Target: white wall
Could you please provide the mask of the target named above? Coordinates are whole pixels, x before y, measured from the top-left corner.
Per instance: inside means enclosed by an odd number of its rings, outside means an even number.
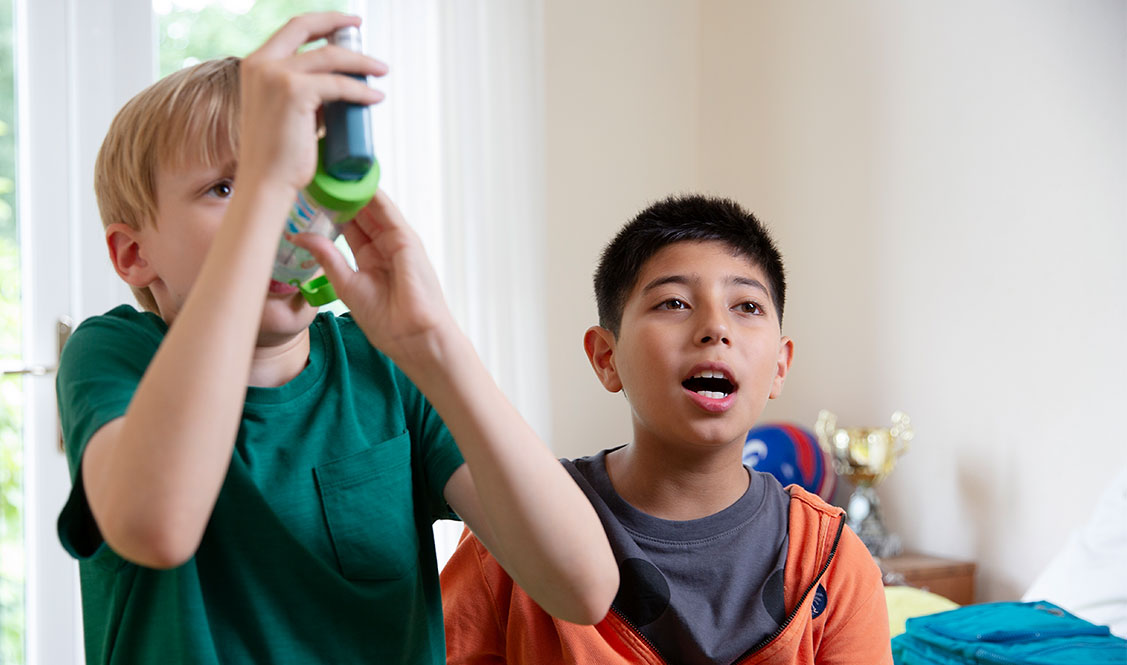
[[[547,310],[553,449],[561,456],[578,456],[629,441],[631,434],[624,399],[605,392],[590,369],[582,345],[583,334],[596,320],[591,283],[599,251],[625,221],[647,203],[674,191],[696,187],[699,120],[695,96],[699,54],[696,4],[679,0],[551,1],[545,2],[546,211]]]
[[[790,284],[784,330],[797,341],[796,361],[784,396],[766,415],[811,425],[820,407],[836,410],[843,424],[885,424],[893,409],[907,410],[916,425],[917,441],[881,490],[889,523],[911,548],[977,560],[981,601],[1017,597],[1090,508],[1100,488],[1127,462],[1127,449],[1113,424],[1127,397],[1127,119],[1127,4],[1115,0],[900,3],[892,0],[853,2],[702,0],[698,2],[607,3],[546,3],[549,313],[554,445],[561,455],[584,454],[629,438],[628,415],[621,398],[602,395],[581,353],[580,334],[595,318],[589,278],[599,249],[628,216],[654,197],[694,187],[738,198],[773,227],[787,261]]]

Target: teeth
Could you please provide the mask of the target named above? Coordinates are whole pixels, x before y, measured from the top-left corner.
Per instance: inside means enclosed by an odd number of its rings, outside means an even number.
[[[722,372],[710,370],[705,370],[692,377],[695,378],[725,378]]]
[[[729,393],[725,393],[716,391],[700,391],[698,394],[708,398],[715,399],[720,399],[726,397]]]

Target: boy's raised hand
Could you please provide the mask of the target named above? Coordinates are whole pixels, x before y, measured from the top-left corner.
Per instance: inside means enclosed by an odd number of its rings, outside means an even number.
[[[315,171],[317,156],[317,111],[324,102],[342,100],[367,105],[382,101],[383,93],[339,72],[376,76],[387,74],[386,64],[359,53],[331,45],[298,53],[298,49],[308,42],[326,37],[339,28],[360,23],[359,17],[332,12],[301,15],[292,19],[276,32],[258,49],[243,59],[240,68],[241,107],[240,112],[241,129],[239,162],[240,180],[250,175],[288,184],[296,191],[309,183]]]
[[[518,583],[548,612],[567,621],[592,624],[604,618],[618,585],[618,569],[595,510],[566,471],[500,390],[447,308],[435,273],[420,242],[390,199],[381,191],[343,231],[356,259],[357,270],[352,270],[328,238],[311,234],[298,235],[294,242],[312,253],[372,344],[390,357],[424,394],[447,425],[467,463],[450,476],[442,495]]]
[[[342,231],[353,252],[357,265],[355,272],[329,239],[313,234],[300,234],[294,242],[309,250],[324,269],[339,297],[350,309],[354,318],[364,331],[372,344],[399,362],[408,362],[430,342],[432,334],[457,327],[444,301],[440,284],[419,238],[409,226],[396,206],[381,189],[370,202]]]

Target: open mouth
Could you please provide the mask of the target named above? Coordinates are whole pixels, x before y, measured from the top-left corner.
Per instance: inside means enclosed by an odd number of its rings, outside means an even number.
[[[737,388],[736,384],[721,371],[717,370],[702,370],[682,382],[683,387],[704,397],[712,399],[721,399],[733,393]]]
[[[271,279],[269,287],[269,293],[274,294],[287,295],[295,293],[299,290],[296,286]]]

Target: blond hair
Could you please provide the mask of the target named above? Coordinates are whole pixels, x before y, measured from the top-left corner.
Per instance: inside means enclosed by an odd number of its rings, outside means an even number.
[[[204,62],[166,76],[133,97],[116,115],[101,146],[95,165],[94,186],[103,227],[119,222],[137,230],[157,223],[156,171],[159,167],[192,164],[212,166],[237,153],[239,100],[239,58],[230,57]],[[150,289],[133,287],[134,295],[145,310],[160,314]]]

